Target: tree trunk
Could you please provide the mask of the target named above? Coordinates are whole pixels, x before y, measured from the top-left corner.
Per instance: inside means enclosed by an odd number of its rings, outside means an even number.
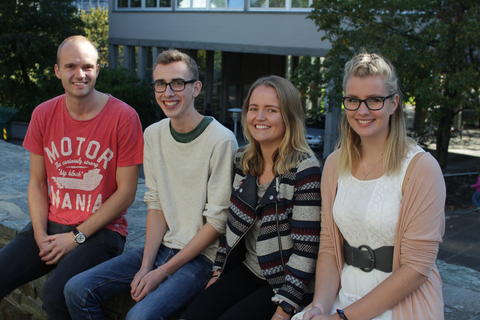
[[[415,132],[417,136],[421,136],[426,133],[425,132],[426,124],[425,126],[426,114],[426,108],[425,104],[422,103],[421,99],[417,98],[417,101],[415,106],[414,125],[414,132]]]
[[[453,123],[453,118],[454,113],[450,106],[446,107],[440,119],[438,128],[436,134],[436,157],[439,163],[441,168],[444,169],[447,167],[448,150],[451,134],[451,127]]]

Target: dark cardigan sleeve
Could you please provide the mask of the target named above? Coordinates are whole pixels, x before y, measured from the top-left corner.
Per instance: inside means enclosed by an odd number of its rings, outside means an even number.
[[[314,158],[310,158],[301,162],[298,168],[295,178],[294,198],[292,217],[290,222],[291,226],[291,236],[293,243],[293,251],[286,266],[285,274],[285,283],[278,291],[272,300],[278,303],[284,302],[288,304],[297,310],[300,308],[305,293],[314,276],[319,243],[320,225],[320,186],[321,170],[318,161]]]

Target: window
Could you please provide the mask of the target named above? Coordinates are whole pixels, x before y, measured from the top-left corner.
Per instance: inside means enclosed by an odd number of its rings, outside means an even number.
[[[310,8],[314,0],[175,0],[177,9],[198,10],[227,10],[231,9],[236,10],[244,10],[245,4],[247,7],[246,11],[250,10],[255,11],[259,10],[286,11],[292,10],[295,11],[303,11],[306,9]],[[116,0],[117,6],[118,9],[129,8],[153,10],[158,9],[172,9],[172,0]]]
[[[292,0],[292,4],[291,7],[294,8],[306,8],[310,7],[312,1],[306,0]]]
[[[161,8],[171,8],[171,0],[121,0],[117,0],[117,8],[144,8],[148,9]]]
[[[283,9],[287,10],[292,9],[305,9],[309,8],[312,4],[314,0],[249,0],[249,7],[253,9]]]
[[[128,8],[128,0],[118,0],[118,3],[117,4],[119,8]]]
[[[207,0],[178,0],[177,5],[178,8],[193,8],[195,9],[206,8]]]
[[[145,7],[148,8],[171,8],[171,0],[145,0]]]
[[[177,0],[177,8],[186,9],[244,9],[244,0]]]

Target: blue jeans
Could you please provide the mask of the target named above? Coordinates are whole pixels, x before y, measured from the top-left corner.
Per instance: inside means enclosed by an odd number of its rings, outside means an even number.
[[[101,305],[105,301],[118,294],[130,291],[130,284],[141,265],[143,254],[143,248],[138,248],[105,262],[70,279],[66,285],[64,292],[68,308],[73,319],[83,320],[88,319],[105,319]],[[157,289],[151,292],[144,298],[133,306],[127,314],[126,319],[133,320],[146,320],[151,319],[164,320],[189,303],[197,293],[201,291],[210,277],[212,262],[200,255],[184,265],[159,285]],[[164,264],[180,250],[171,249],[162,245],[158,251],[154,265],[155,268]]]
[[[120,254],[123,249],[125,238],[116,232],[104,228],[90,237],[87,241],[70,252],[55,265],[46,265],[39,257],[39,250],[34,238],[32,226],[28,224],[13,240],[0,250],[0,300],[17,287],[50,272],[49,276],[42,289],[42,297],[43,307],[47,314],[49,319],[69,319],[69,314],[65,302],[63,292],[65,284],[71,277],[100,263]],[[48,235],[72,231],[73,226],[69,226],[48,222]]]

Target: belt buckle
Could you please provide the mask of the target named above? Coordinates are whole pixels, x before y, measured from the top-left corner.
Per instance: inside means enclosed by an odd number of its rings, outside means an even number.
[[[370,262],[370,266],[365,268],[361,267],[360,268],[361,270],[365,272],[369,272],[373,270],[375,267],[376,262],[375,255],[374,251],[368,246],[366,245],[362,245],[357,248],[361,251],[365,251],[368,252]],[[366,250],[363,250],[364,249]]]

